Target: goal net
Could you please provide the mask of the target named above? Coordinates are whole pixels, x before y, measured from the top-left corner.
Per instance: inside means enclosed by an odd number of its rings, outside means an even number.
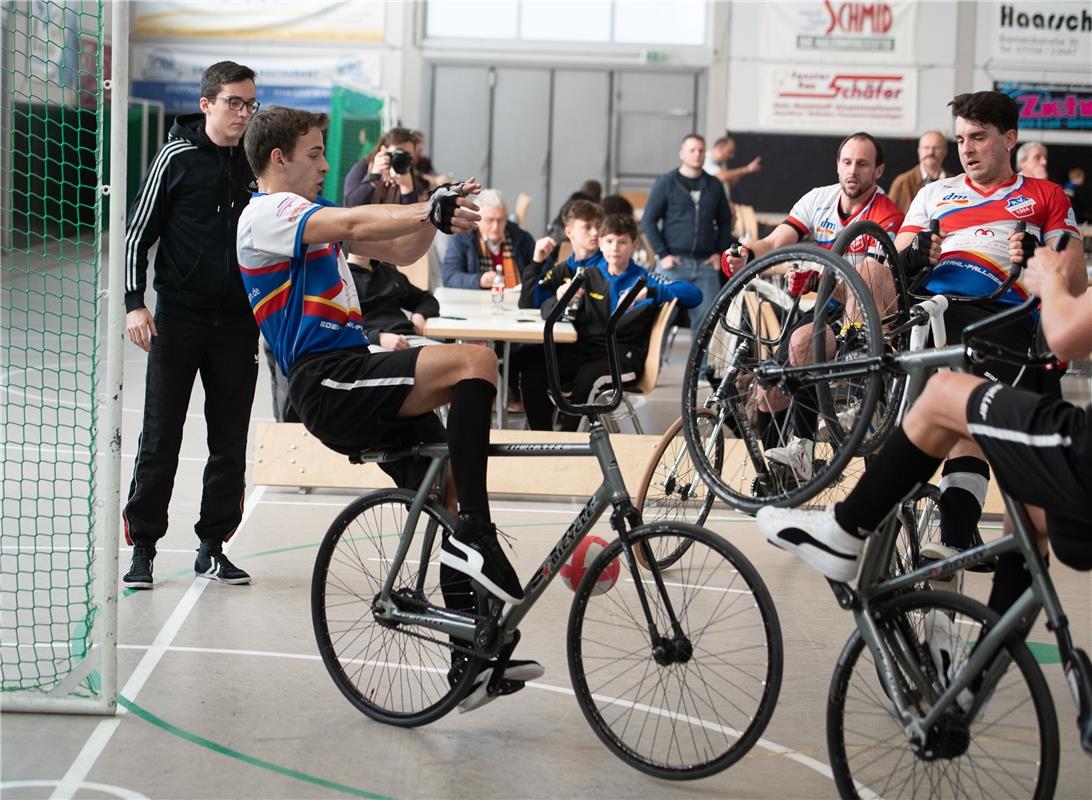
[[[104,425],[111,413],[102,396],[120,394],[102,383],[107,375],[105,336],[109,301],[103,255],[104,184],[103,3],[47,0],[3,4],[2,90],[3,136],[0,302],[0,442],[3,453],[0,504],[0,702],[4,710],[111,712],[116,694],[113,613],[117,582],[103,580],[104,563],[116,574],[118,532],[102,521],[111,519],[109,505],[117,503],[115,442]]]

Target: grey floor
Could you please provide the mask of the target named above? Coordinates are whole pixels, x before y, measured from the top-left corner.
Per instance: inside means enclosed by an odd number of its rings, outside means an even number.
[[[120,713],[114,719],[6,713],[0,721],[0,790],[5,798],[71,797],[228,798],[366,797],[825,798],[836,796],[826,761],[825,701],[831,670],[851,628],[850,616],[838,609],[823,579],[808,567],[762,542],[751,520],[717,506],[708,525],[740,547],[760,571],[776,601],[785,639],[785,676],[778,708],[758,747],[727,772],[691,783],[669,783],[637,773],[610,754],[588,727],[570,689],[563,643],[570,591],[556,581],[524,623],[520,654],[543,662],[547,674],[524,691],[466,715],[452,714],[425,728],[405,730],[382,726],[362,716],[339,694],[319,661],[310,623],[309,588],[314,553],[327,525],[352,496],[328,490],[306,495],[248,484],[243,522],[230,545],[230,556],[254,575],[252,586],[234,587],[194,580],[192,569],[196,514],[205,451],[201,388],[194,391],[167,536],[161,543],[153,592],[123,592],[119,598]],[[530,503],[509,497],[493,499],[496,521],[516,537],[516,567],[525,576],[579,506],[574,499]],[[1062,770],[1057,797],[1092,797],[1092,762],[1082,753],[1074,735],[1073,708],[1058,665],[1043,666],[1058,707]],[[677,414],[681,369],[688,344],[685,331],[676,343],[658,389],[640,409],[648,430],[661,430]],[[142,408],[144,355],[128,345],[125,362],[123,487],[128,485]],[[1052,570],[1076,637],[1092,649],[1092,581],[1056,563]],[[253,417],[270,418],[268,382],[262,374]],[[989,588],[982,576],[968,576],[967,592],[983,600]],[[1071,391],[1087,393],[1087,380],[1071,379]],[[1042,628],[1032,638],[1051,642]]]

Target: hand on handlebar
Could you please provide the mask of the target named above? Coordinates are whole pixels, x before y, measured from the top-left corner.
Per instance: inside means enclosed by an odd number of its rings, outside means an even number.
[[[1064,286],[1068,280],[1068,275],[1065,255],[1051,247],[1041,246],[1035,250],[1033,255],[1024,268],[1021,278],[1023,284],[1030,294],[1037,296],[1042,296],[1045,283],[1056,281]]]
[[[797,297],[814,291],[818,283],[818,272],[809,268],[801,269],[793,268],[786,273],[786,278],[790,295]]]
[[[1009,238],[1009,253],[1010,261],[1014,264],[1026,264],[1034,255],[1039,244],[1037,239],[1031,234],[1024,230],[1018,228],[1010,233]]]
[[[738,244],[733,244],[721,254],[720,261],[721,270],[728,279],[732,277],[754,256],[751,250],[745,246]]]

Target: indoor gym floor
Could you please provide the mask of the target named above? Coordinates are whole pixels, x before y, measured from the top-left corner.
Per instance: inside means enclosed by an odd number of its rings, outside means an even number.
[[[563,640],[571,592],[556,580],[524,622],[520,655],[542,661],[547,674],[517,695],[502,698],[470,714],[453,713],[429,726],[408,730],[383,726],[361,715],[338,692],[318,657],[310,620],[309,585],[315,550],[328,524],[353,495],[329,490],[310,493],[248,485],[243,522],[230,545],[230,557],[253,574],[253,584],[237,588],[193,579],[194,533],[205,452],[201,385],[192,395],[168,534],[160,543],[154,591],[122,591],[119,600],[119,714],[113,718],[5,713],[0,724],[0,795],[13,800],[38,797],[121,798],[477,797],[488,798],[827,798],[836,796],[825,749],[825,702],[831,671],[852,626],[817,572],[764,543],[751,520],[717,505],[707,525],[741,548],[759,570],[777,603],[785,644],[785,674],[778,708],[760,743],[741,762],[714,777],[681,784],[651,778],[626,766],[603,746],[586,723],[570,688]],[[496,522],[516,538],[515,565],[524,579],[579,507],[579,499],[528,502],[505,496],[492,499]],[[1074,709],[1057,663],[1042,667],[1056,700],[1062,748],[1058,798],[1092,797],[1092,761],[1080,751],[1073,723]],[[145,355],[126,345],[122,493],[128,488],[140,423]],[[1054,563],[1052,571],[1078,643],[1092,649],[1092,583],[1090,577]],[[677,413],[681,371],[689,342],[683,330],[656,391],[640,409],[648,430],[661,430]],[[270,387],[263,363],[252,418],[270,418]],[[1087,403],[1087,379],[1067,379],[1071,397]],[[989,584],[980,576],[968,576],[968,592],[984,600]],[[1032,638],[1049,644],[1052,640],[1041,625]],[[122,573],[129,562],[124,544],[120,557]]]

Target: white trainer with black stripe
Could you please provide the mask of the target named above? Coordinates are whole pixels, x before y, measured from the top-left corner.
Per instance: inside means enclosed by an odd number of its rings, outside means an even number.
[[[834,516],[833,507],[820,511],[777,508],[767,505],[759,510],[756,517],[759,526],[769,542],[797,556],[831,580],[846,582],[853,580],[857,574],[859,557],[864,547],[864,539],[850,534],[840,526]]]

